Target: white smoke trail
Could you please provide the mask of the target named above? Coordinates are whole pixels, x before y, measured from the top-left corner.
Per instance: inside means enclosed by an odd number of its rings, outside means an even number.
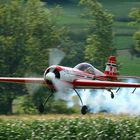
[[[111,99],[110,92],[109,92],[106,90],[85,90],[85,92],[82,92],[81,96],[85,104],[87,104],[90,108],[91,112],[96,113],[104,111],[109,112],[115,114],[125,114],[136,115],[140,115],[140,89],[136,89],[135,93],[133,94],[132,95],[133,88],[122,88],[124,89],[119,89],[121,90],[117,93],[114,92],[117,90],[113,90],[114,94],[115,94],[115,98],[113,99]],[[127,82],[138,82],[131,79]]]
[[[140,115],[140,88],[137,88],[135,92],[135,93],[132,94],[134,88],[122,88],[117,92],[119,93],[116,93],[116,89],[114,90],[112,90],[115,96],[113,100],[111,97],[110,92],[109,92],[106,90],[91,90],[87,89],[83,90],[77,90],[81,97],[83,101],[84,105],[85,105],[89,106],[90,110],[90,112],[94,113],[105,112],[116,114],[123,114],[136,115]],[[62,99],[66,101],[69,108],[75,105],[75,103],[72,98],[76,96],[76,93],[70,88],[66,88],[59,86],[59,88],[63,88],[58,90],[61,92],[57,92],[56,95],[56,99]],[[132,83],[137,83],[138,81],[137,81],[133,79],[126,81]],[[79,99],[78,103],[81,107],[82,105]],[[65,86],[65,87],[69,87],[70,86]]]

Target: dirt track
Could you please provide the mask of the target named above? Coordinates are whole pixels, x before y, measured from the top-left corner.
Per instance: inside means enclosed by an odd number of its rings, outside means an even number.
[[[77,114],[68,115],[60,114],[56,114],[40,115],[0,115],[0,119],[5,120],[9,120],[13,119],[16,120],[14,119],[21,120],[43,120],[41,121],[46,120],[55,120],[59,119],[57,120],[62,119],[75,119],[79,118],[86,119],[96,118],[94,119],[99,118],[114,119],[116,120],[117,118],[117,120],[123,118],[131,118],[132,116],[125,115],[121,114],[123,115],[116,115],[104,113],[100,113],[98,114],[89,114],[85,115]]]

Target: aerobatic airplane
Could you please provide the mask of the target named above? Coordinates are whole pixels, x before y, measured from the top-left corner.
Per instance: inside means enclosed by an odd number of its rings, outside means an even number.
[[[106,68],[104,72],[102,72],[97,69],[90,64],[88,63],[81,63],[75,66],[74,68],[66,67],[58,65],[53,65],[47,68],[44,73],[44,77],[38,78],[25,78],[5,77],[0,77],[0,82],[22,83],[39,83],[44,85],[52,91],[50,95],[48,97],[43,104],[40,105],[39,110],[42,114],[44,111],[44,107],[47,102],[54,92],[55,91],[59,90],[59,85],[64,85],[64,87],[68,87],[73,89],[76,93],[78,96],[80,100],[82,105],[81,112],[82,114],[86,114],[88,111],[88,106],[84,105],[79,93],[78,93],[77,89],[104,89],[109,91],[113,100],[114,96],[114,93],[112,92],[112,88],[118,88],[116,92],[118,92],[121,87],[131,88],[135,89],[131,92],[134,93],[136,89],[136,88],[140,88],[140,83],[135,83],[119,82],[118,79],[121,78],[137,78],[139,79],[140,77],[126,76],[118,76],[117,74],[116,57],[114,56],[110,56],[106,65]]]

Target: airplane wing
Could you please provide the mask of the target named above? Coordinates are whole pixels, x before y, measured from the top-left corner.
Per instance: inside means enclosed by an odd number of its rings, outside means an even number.
[[[118,75],[117,78],[124,79],[140,79],[140,77],[138,76],[128,76]]]
[[[134,88],[140,88],[140,84],[138,83],[134,83],[120,82],[104,81],[91,80],[81,79],[76,79],[78,80],[74,80],[72,83],[73,87],[75,88],[96,89],[100,89],[98,88],[102,89],[114,87],[124,87],[131,88],[129,87]],[[28,83],[41,84],[46,85],[46,84],[43,78],[17,78],[11,77],[13,78],[9,77],[0,77],[0,82],[16,83]]]
[[[14,83],[30,83],[43,84],[45,82],[43,78],[31,78],[33,77],[27,78],[21,78],[7,77],[0,77],[0,82]]]
[[[134,83],[120,82],[105,81],[90,80],[78,79],[74,81],[73,84],[74,88],[78,88],[93,89],[100,89],[98,88],[102,89],[115,87],[119,87],[134,88],[140,88],[140,84],[138,83]]]
[[[121,80],[122,79],[135,79],[140,80],[140,77],[138,76],[126,76],[122,75],[118,75],[116,76],[95,76],[95,78],[105,78],[103,79],[110,78],[116,78]]]

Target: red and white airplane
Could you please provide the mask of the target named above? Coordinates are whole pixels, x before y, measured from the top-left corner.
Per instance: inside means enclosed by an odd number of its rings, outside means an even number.
[[[118,79],[121,78],[137,78],[139,79],[140,77],[126,76],[118,76],[117,74],[116,61],[116,57],[114,56],[110,56],[106,65],[106,68],[104,72],[102,72],[97,69],[90,64],[88,63],[81,63],[75,66],[74,68],[66,67],[58,65],[53,65],[47,68],[44,73],[44,77],[38,78],[25,78],[5,77],[0,77],[0,82],[22,83],[37,83],[45,85],[48,88],[52,90],[50,91],[56,91],[60,88],[59,87],[60,84],[65,86],[70,85],[71,88],[74,89],[74,90],[78,96],[82,104],[81,114],[86,114],[88,111],[88,107],[85,105],[84,105],[80,96],[80,95],[76,89],[105,89],[111,92],[111,98],[114,98],[114,93],[110,90],[112,90],[112,88],[118,87],[117,93],[121,87],[132,88],[134,88],[133,93],[135,92],[136,88],[140,88],[140,83],[135,83],[119,82]],[[44,103],[45,104],[41,104],[39,108],[40,112],[42,112],[44,111],[44,107],[46,103],[52,95],[54,93],[52,92],[48,97]]]

